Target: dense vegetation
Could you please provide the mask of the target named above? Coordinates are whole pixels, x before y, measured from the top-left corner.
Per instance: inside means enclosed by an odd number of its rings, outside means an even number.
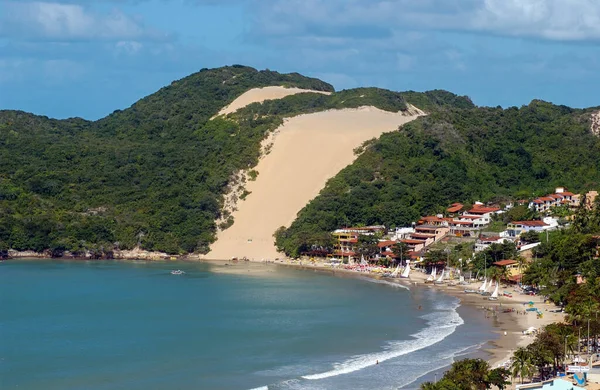
[[[443,212],[451,202],[496,201],[509,197],[529,198],[551,192],[555,186],[564,185],[576,192],[600,187],[600,140],[589,131],[589,112],[537,101],[521,108],[476,108],[468,100],[437,91],[423,94],[408,93],[404,95],[407,102],[430,108],[430,115],[404,125],[401,131],[386,134],[370,144],[356,162],[331,179],[321,193],[300,212],[295,222],[289,228],[277,230],[276,238],[277,246],[292,256],[315,247],[327,247],[331,241],[328,232],[343,226],[381,224],[391,227],[410,224],[425,214]]]
[[[264,127],[256,127],[250,132],[241,132],[237,123],[222,120],[208,121],[211,117],[245,91],[257,87],[280,85],[327,91],[334,91],[330,84],[296,74],[282,74],[239,66],[204,70],[178,81],[139,101],[126,110],[118,111],[96,122],[89,122],[81,119],[55,120],[16,111],[0,111],[0,249],[32,249],[38,251],[49,249],[58,254],[65,250],[77,252],[91,250],[101,254],[115,248],[131,248],[139,243],[142,248],[172,253],[205,251],[214,238],[214,222],[220,212],[220,198],[232,173],[256,163]]]
[[[329,95],[306,93],[250,106],[225,118],[210,119],[222,108],[251,88],[278,85],[333,92],[333,87],[327,83],[295,74],[282,74],[239,66],[205,70],[180,80],[141,100],[126,110],[119,110],[99,121],[91,122],[80,119],[56,120],[17,111],[0,111],[0,252],[8,249],[44,251],[49,250],[56,256],[67,250],[76,253],[89,251],[98,256],[110,255],[112,249],[130,249],[134,247],[171,253],[206,252],[215,235],[215,220],[221,216],[222,197],[234,172],[254,166],[258,161],[260,140],[283,122],[283,117],[329,109],[373,105],[382,109],[397,111],[407,109],[403,94],[374,88],[365,88],[343,91]]]
[[[503,368],[497,368],[491,369],[488,363],[481,359],[463,359],[452,364],[449,370],[445,372],[442,378],[436,382],[425,382],[419,387],[423,390],[482,390],[496,388],[501,390],[511,383],[506,380],[511,375],[509,371]]]

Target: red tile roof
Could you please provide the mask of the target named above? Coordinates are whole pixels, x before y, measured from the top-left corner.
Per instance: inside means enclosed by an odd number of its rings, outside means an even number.
[[[492,242],[500,240],[503,237],[497,236],[492,236],[490,237],[481,237],[480,236],[479,241],[484,242]]]
[[[565,191],[565,192],[562,193],[562,195],[567,196],[575,196],[575,194],[570,192]]]
[[[388,240],[390,241],[382,241],[378,242],[378,247],[381,248],[395,245],[397,242],[398,241],[394,241]]]
[[[468,211],[468,213],[473,214],[484,214],[494,212],[496,212],[500,210],[500,208],[492,207],[488,207],[477,205],[472,208],[472,209]]]
[[[492,264],[499,266],[504,266],[511,265],[519,263],[518,262],[514,260],[502,260],[500,261],[495,262]]]
[[[447,212],[454,213],[455,213],[461,210],[464,206],[460,203],[454,203],[450,206],[452,207],[447,208]]]
[[[400,241],[407,244],[421,244],[424,242],[421,240],[414,240],[408,239],[404,239]]]
[[[414,233],[416,234],[411,234],[411,237],[416,238],[425,238],[425,239],[429,238],[433,238],[436,236],[434,235],[428,234],[424,234]]]

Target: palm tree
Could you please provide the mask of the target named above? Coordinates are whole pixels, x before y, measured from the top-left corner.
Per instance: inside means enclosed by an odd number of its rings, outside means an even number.
[[[514,352],[513,357],[513,361],[511,365],[511,372],[514,377],[519,376],[521,379],[521,384],[523,383],[523,379],[526,377],[528,378],[532,376],[534,368],[533,364],[531,363],[531,359],[529,351],[525,348],[521,347]]]

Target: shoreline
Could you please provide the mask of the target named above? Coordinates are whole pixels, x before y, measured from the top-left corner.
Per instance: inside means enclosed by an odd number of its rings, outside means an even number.
[[[473,283],[466,285],[450,286],[446,284],[438,285],[425,282],[428,276],[423,272],[413,269],[408,279],[388,278],[373,273],[334,268],[324,264],[305,262],[294,262],[290,260],[282,260],[265,262],[253,260],[233,262],[229,260],[210,260],[191,257],[179,257],[174,260],[159,258],[125,258],[101,259],[97,261],[128,261],[137,260],[153,262],[183,262],[212,264],[216,266],[213,272],[251,276],[268,276],[276,271],[273,266],[286,267],[304,271],[317,272],[335,277],[366,278],[383,281],[408,287],[427,288],[436,289],[459,300],[459,305],[464,305],[483,313],[498,337],[487,341],[486,345],[482,346],[480,350],[490,355],[486,359],[492,368],[500,367],[509,360],[515,350],[532,343],[536,335],[524,335],[523,331],[531,327],[539,329],[551,323],[564,321],[564,313],[552,313],[547,310],[557,307],[552,303],[543,303],[543,297],[517,294],[512,286],[501,289],[513,294],[512,298],[502,296],[496,301],[491,301],[478,294],[466,294],[465,289],[478,289],[482,282]],[[55,260],[61,261],[95,260],[88,258],[53,258],[39,255],[38,256],[12,257],[5,260]],[[527,304],[530,300],[543,314],[543,318],[538,318],[534,312],[526,312]],[[515,309],[505,313],[504,309]],[[261,264],[265,266],[260,268],[254,267]]]
[[[450,286],[446,284],[440,285],[425,282],[428,276],[417,270],[412,270],[408,279],[387,278],[371,273],[335,268],[321,264],[313,265],[307,262],[292,262],[288,260],[281,260],[267,263],[256,261],[249,261],[254,264],[260,264],[282,266],[300,270],[318,272],[338,277],[368,278],[411,287],[436,289],[459,300],[459,305],[464,305],[484,313],[498,337],[489,341],[480,349],[490,356],[486,359],[492,368],[500,367],[511,358],[514,351],[519,348],[527,346],[535,340],[535,334],[526,335],[522,332],[534,326],[538,330],[551,323],[564,321],[564,313],[553,313],[548,311],[557,307],[552,302],[544,303],[543,296],[531,296],[517,293],[513,285],[502,288],[501,292],[506,291],[512,293],[512,298],[500,296],[497,301],[491,301],[478,294],[468,294],[463,291],[467,289],[479,289],[481,281],[464,285]],[[534,302],[533,307],[539,309],[543,314],[542,318],[538,318],[535,312],[527,312],[528,302]],[[209,263],[220,264],[228,261],[210,260],[200,260]],[[235,273],[235,266],[228,270],[228,273]],[[508,312],[503,311],[507,309],[512,309]]]

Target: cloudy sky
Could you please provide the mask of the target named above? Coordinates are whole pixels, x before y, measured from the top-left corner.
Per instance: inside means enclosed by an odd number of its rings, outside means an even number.
[[[74,116],[97,120],[116,109],[126,108],[140,98],[175,80],[206,67],[240,64],[286,72],[294,71],[324,79],[339,89],[361,86],[376,86],[396,90],[424,90],[440,88],[471,96],[478,105],[519,106],[537,98],[577,107],[600,106],[600,0],[56,0],[50,1],[0,0],[0,108],[18,109],[59,118]]]

